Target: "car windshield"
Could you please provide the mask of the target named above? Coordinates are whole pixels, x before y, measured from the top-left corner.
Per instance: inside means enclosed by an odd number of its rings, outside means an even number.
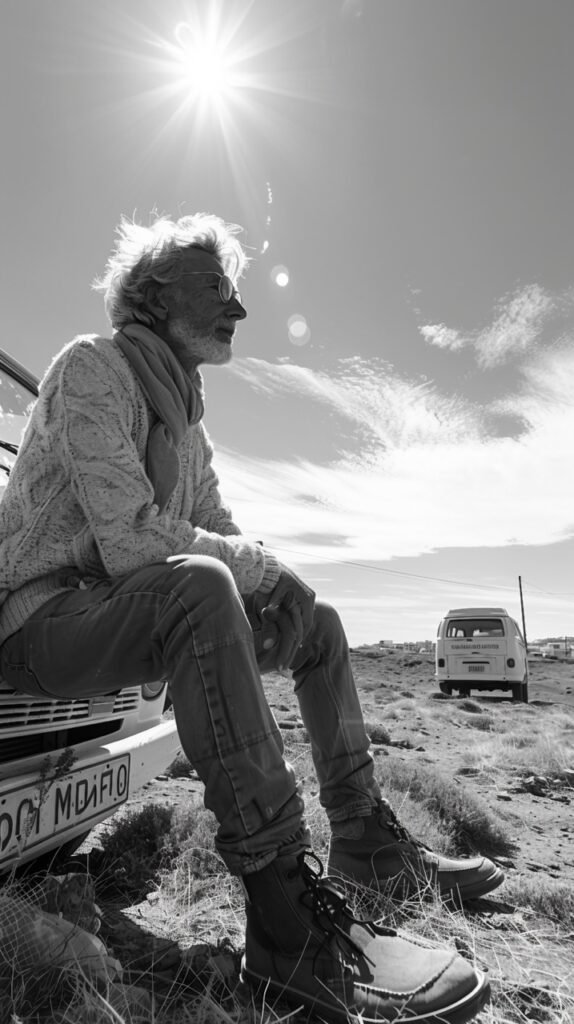
[[[23,432],[28,420],[33,405],[36,399],[35,393],[23,384],[4,367],[0,368],[0,489],[5,486],[10,469],[13,464]]]

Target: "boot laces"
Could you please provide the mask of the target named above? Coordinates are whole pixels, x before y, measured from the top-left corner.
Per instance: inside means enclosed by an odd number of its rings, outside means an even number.
[[[346,955],[350,952],[357,957],[366,959],[372,964],[362,948],[350,935],[350,926],[355,923],[363,927],[368,926],[367,922],[357,920],[351,912],[345,895],[331,879],[323,879],[324,868],[319,858],[310,851],[305,851],[299,862],[299,870],[307,888],[300,896],[301,903],[312,912],[314,921],[324,933],[324,939],[318,952],[322,950],[332,936],[341,950]],[[396,935],[396,931],[376,923],[377,934],[392,936]],[[306,861],[311,860],[316,864],[316,871]]]
[[[391,806],[385,799],[380,802],[380,811],[384,821],[384,825],[392,832],[399,842],[407,842],[421,849],[427,849],[421,841],[414,837],[402,823]]]

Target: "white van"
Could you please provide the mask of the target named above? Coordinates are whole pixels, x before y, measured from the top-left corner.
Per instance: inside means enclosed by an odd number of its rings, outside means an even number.
[[[27,696],[14,691],[0,678],[0,872],[61,848],[71,851],[97,823],[112,815],[136,790],[167,767],[181,747],[173,718],[164,717],[167,684],[163,681],[139,687],[132,686],[104,696],[74,700],[57,700]],[[37,394],[37,379],[0,349],[0,499],[18,449],[18,444]]]
[[[528,666],[526,646],[518,624],[504,608],[488,607],[451,609],[438,625],[436,652],[436,676],[441,691],[449,695],[455,690],[464,695],[469,695],[471,690],[511,690],[514,699],[528,702]]]

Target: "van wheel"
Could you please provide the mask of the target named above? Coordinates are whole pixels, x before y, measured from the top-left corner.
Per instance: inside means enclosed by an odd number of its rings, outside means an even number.
[[[528,685],[527,680],[519,684],[514,684],[512,688],[513,699],[524,703],[528,703]]]
[[[461,687],[459,691],[460,696],[466,698],[470,697],[470,688],[465,686],[466,687]]]
[[[441,682],[439,684],[439,688],[442,693],[446,695],[452,695],[452,687],[449,683]]]

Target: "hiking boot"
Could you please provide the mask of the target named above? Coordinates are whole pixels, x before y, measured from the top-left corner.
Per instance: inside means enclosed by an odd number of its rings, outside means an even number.
[[[432,1024],[463,1024],[477,1014],[490,996],[485,977],[454,951],[436,948],[376,923],[355,920],[344,897],[333,881],[322,877],[322,866],[314,855],[302,853],[297,856],[279,856],[267,868],[243,878],[248,895],[246,944],[240,976],[268,1003],[277,998],[335,1024],[347,1024],[351,1016],[366,1024],[378,1022],[426,1022]],[[317,862],[320,871],[313,871],[305,856]]]
[[[420,892],[438,890],[441,896],[463,901],[480,897],[496,888],[504,879],[503,873],[493,862],[482,856],[460,859],[451,858],[434,853],[413,837],[401,823],[388,803],[383,800],[370,816],[336,824],[330,843],[327,872],[336,877],[349,879],[362,886],[373,889],[393,898],[406,898]]]

